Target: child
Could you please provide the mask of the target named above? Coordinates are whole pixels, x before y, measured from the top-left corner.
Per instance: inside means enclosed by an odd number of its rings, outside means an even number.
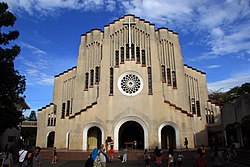
[[[113,146],[111,146],[111,149],[109,151],[109,162],[112,162],[114,153]]]

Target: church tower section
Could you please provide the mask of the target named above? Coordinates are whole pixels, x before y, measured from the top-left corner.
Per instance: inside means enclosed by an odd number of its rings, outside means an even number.
[[[188,139],[190,149],[202,144],[207,145],[207,136],[205,108],[208,108],[207,102],[208,98],[205,73],[184,64],[177,33],[165,28],[155,29],[155,25],[151,23],[133,15],[126,15],[105,26],[103,30],[94,29],[81,36],[77,66],[54,77],[54,87],[53,102],[49,105],[38,110],[38,122],[37,145],[44,147],[54,146],[60,149],[79,150],[91,150],[107,142],[111,142],[115,150],[126,147],[140,149],[159,147],[163,149],[171,148],[176,149],[183,149],[184,138]],[[136,141],[137,145],[133,146]]]
[[[76,79],[75,99],[74,104],[75,108],[74,110],[74,114],[76,114],[80,112],[88,106],[89,106],[97,102],[97,99],[99,95],[99,84],[101,76],[100,71],[101,73],[101,62],[103,55],[102,53],[103,49],[103,32],[98,29],[94,29],[89,32],[86,33],[81,36],[81,41],[79,50],[78,61],[77,67],[78,67]]]

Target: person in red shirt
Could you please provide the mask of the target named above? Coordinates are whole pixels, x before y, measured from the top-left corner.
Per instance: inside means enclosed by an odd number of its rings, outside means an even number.
[[[114,153],[113,146],[111,144],[111,149],[109,151],[109,162],[112,162]]]

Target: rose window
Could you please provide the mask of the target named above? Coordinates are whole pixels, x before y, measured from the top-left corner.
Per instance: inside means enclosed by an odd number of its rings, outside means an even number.
[[[132,72],[127,72],[121,75],[118,80],[118,87],[121,93],[125,94],[123,95],[132,96],[137,95],[142,90],[143,86],[142,78],[141,78],[139,74],[136,73],[131,71]]]

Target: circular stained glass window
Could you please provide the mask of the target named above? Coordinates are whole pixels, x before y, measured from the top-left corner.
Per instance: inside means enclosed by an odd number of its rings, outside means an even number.
[[[122,94],[129,96],[134,96],[140,93],[143,87],[143,81],[141,77],[138,73],[131,71],[127,72],[126,72],[121,75],[118,80],[118,88]]]

